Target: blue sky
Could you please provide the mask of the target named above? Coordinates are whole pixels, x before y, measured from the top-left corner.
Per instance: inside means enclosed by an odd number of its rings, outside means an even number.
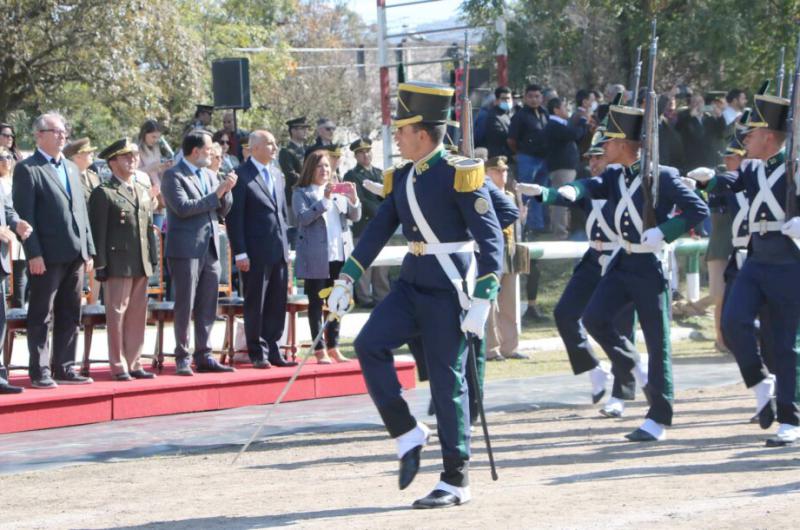
[[[446,20],[456,16],[462,0],[440,0],[440,1],[410,6],[387,9],[387,25],[391,31],[399,31],[404,23],[412,28],[422,24]],[[343,0],[350,8],[360,14],[367,23],[374,23],[377,18],[376,0]],[[404,3],[410,0],[386,0],[387,5]]]

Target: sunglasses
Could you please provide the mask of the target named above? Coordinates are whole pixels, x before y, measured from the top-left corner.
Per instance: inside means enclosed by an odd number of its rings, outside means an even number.
[[[6,133],[0,133],[0,136],[7,138],[15,139],[15,135],[14,134]]]
[[[336,127],[325,127],[324,129],[328,131],[335,131]]]
[[[230,145],[230,142],[226,140],[220,140],[218,143],[221,145]]]
[[[10,161],[14,159],[12,156],[4,155],[6,156],[0,156],[0,161]]]

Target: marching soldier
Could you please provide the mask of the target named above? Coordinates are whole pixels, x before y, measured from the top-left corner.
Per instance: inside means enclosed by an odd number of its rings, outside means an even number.
[[[571,201],[589,196],[595,199],[606,199],[613,216],[619,247],[612,252],[604,275],[597,286],[583,314],[583,324],[617,366],[621,374],[635,369],[635,360],[621,353],[629,348],[629,340],[614,327],[614,319],[624,307],[632,302],[639,318],[649,356],[647,383],[642,387],[650,404],[646,419],[641,427],[625,436],[632,441],[657,441],[666,439],[666,426],[671,426],[673,393],[669,333],[669,286],[663,270],[661,259],[664,243],[673,241],[708,216],[708,208],[681,180],[675,168],[660,166],[657,195],[658,199],[653,212],[645,212],[645,201],[638,161],[644,112],[640,109],[612,105],[609,110],[608,128],[601,140],[609,166],[600,176],[572,183],[558,189],[559,194]],[[654,214],[658,226],[645,230],[643,221],[650,213]],[[669,217],[676,205],[682,213]]]
[[[353,225],[353,234],[357,242],[367,225],[375,216],[382,201],[382,195],[377,195],[365,188],[364,184],[367,179],[383,185],[382,170],[372,165],[372,141],[368,138],[360,138],[350,144],[350,149],[355,155],[357,165],[344,175],[343,180],[353,182],[363,209],[361,219]],[[373,307],[383,299],[388,293],[390,288],[388,267],[370,267],[355,286],[356,299],[361,307]]]
[[[612,362],[611,372],[599,362],[590,343],[584,327],[581,322],[581,317],[598,285],[612,254],[619,246],[617,233],[613,230],[614,221],[610,203],[604,199],[594,200],[586,196],[574,202],[569,201],[560,196],[555,189],[542,187],[538,185],[519,183],[518,188],[524,195],[533,195],[541,202],[552,205],[582,208],[587,215],[586,232],[590,247],[577,265],[554,310],[556,326],[565,345],[574,375],[588,372],[592,390],[592,403],[598,403],[604,396],[613,373],[612,394],[600,411],[601,416],[617,419],[624,414],[625,400],[634,400],[637,378],[641,386],[646,380],[647,368],[641,365],[639,354],[634,344],[635,317],[632,303],[625,304],[613,320],[613,325],[618,335],[624,339],[614,356],[609,355]],[[605,168],[603,147],[598,142],[603,135],[597,132],[595,140],[587,153],[594,176],[601,174]],[[617,361],[620,356],[624,357],[624,362]]]
[[[404,490],[414,478],[420,466],[420,453],[429,436],[429,428],[415,419],[402,396],[391,350],[421,336],[437,415],[444,470],[432,492],[414,503],[415,508],[438,508],[462,504],[470,500],[468,472],[470,434],[465,375],[468,332],[482,338],[492,299],[496,298],[502,266],[503,236],[484,183],[483,162],[447,156],[442,144],[454,89],[426,83],[404,83],[399,86],[399,113],[394,122],[397,129],[395,135],[402,157],[412,162],[384,173],[386,198],[344,267],[328,299],[329,310],[336,316],[345,315],[352,301],[353,286],[400,225],[409,243],[409,253],[403,261],[400,277],[387,297],[375,308],[354,343],[369,391],[391,437],[395,438],[400,465],[399,486]],[[475,255],[476,242],[480,255]]]
[[[755,95],[753,109],[747,123],[748,130],[744,140],[748,157],[736,172],[715,175],[709,168],[699,168],[692,172],[692,177],[706,184],[709,191],[723,185],[735,192],[744,191],[749,199],[748,226],[750,234],[747,257],[737,276],[723,310],[722,325],[726,341],[737,359],[745,384],[754,391],[760,426],[766,429],[773,423],[776,414],[771,398],[776,392],[778,428],[776,436],[766,441],[768,446],[792,445],[800,439],[800,409],[797,398],[797,354],[795,343],[800,317],[800,254],[797,243],[800,238],[800,217],[787,218],[787,180],[784,148],[786,137],[789,100],[769,95]],[[773,343],[775,378],[770,375],[759,353],[754,323],[760,310],[766,304],[769,313]]]
[[[158,261],[156,236],[153,231],[152,202],[147,189],[134,180],[134,145],[126,137],[113,143],[98,155],[107,161],[114,176],[92,192],[89,203],[89,216],[96,249],[96,279],[105,282],[104,299],[106,307],[110,365],[113,377],[119,381],[154,378],[155,374],[145,371],[139,362],[144,341],[147,307],[147,282]]]

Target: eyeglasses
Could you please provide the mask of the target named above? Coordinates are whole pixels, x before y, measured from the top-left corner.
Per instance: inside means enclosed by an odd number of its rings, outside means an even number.
[[[14,157],[12,156],[6,155],[4,156],[0,156],[0,161],[10,161],[14,159]]]
[[[63,137],[68,139],[69,135],[68,131],[61,129],[43,129],[38,132],[49,132],[55,135],[56,136],[63,136]]]
[[[0,133],[0,136],[7,138],[15,139],[15,135],[14,134],[6,133]]]
[[[325,127],[325,130],[330,131],[335,131],[336,127]]]
[[[218,143],[221,145],[230,145],[230,142],[226,140],[220,140]]]

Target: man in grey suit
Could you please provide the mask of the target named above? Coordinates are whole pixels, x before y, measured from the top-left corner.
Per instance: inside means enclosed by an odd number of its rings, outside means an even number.
[[[37,148],[33,155],[16,166],[13,179],[13,203],[20,217],[32,225],[32,234],[23,242],[30,274],[30,295],[27,319],[27,339],[29,351],[29,374],[34,388],[55,388],[58,384],[84,384],[93,382],[90,378],[81,376],[74,370],[84,272],[91,272],[95,250],[90,229],[86,204],[77,166],[61,154],[68,135],[63,117],[55,113],[46,113],[35,120],[34,129]],[[51,320],[53,329],[52,363],[56,381],[51,376],[51,357],[47,339]]]
[[[161,192],[167,208],[167,230],[165,252],[175,292],[175,305],[174,326],[176,346],[175,352],[177,375],[193,376],[188,348],[189,342],[188,328],[192,312],[194,316],[194,360],[197,372],[226,372],[234,370],[217,362],[211,354],[209,338],[216,315],[220,269],[219,216],[224,216],[230,211],[233,200],[230,192],[238,178],[232,171],[223,180],[207,168],[211,160],[212,142],[211,135],[204,131],[192,131],[185,136],[182,145],[183,159],[165,173],[162,179]]]
[[[2,300],[0,304],[0,351],[2,348],[6,329],[5,297],[3,278],[9,275],[12,270],[9,253],[10,245],[17,244],[16,239],[17,235],[24,240],[29,236],[32,230],[29,224],[19,218],[12,205],[10,197],[0,190],[0,296]],[[0,394],[13,394],[22,392],[23,388],[9,384],[7,371],[0,358]]]

